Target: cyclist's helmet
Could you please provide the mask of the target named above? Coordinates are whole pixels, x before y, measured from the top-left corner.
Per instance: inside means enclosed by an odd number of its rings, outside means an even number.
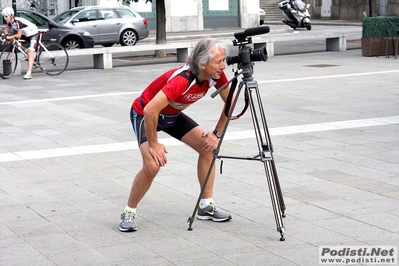
[[[3,17],[14,16],[14,12],[13,8],[9,7],[7,7],[2,10],[2,15]]]

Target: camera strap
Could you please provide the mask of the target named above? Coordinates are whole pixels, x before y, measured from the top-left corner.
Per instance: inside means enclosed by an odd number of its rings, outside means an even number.
[[[231,85],[228,97],[227,96],[225,107],[225,114],[228,118],[229,115],[229,111],[231,106],[232,99],[237,85],[237,79],[236,77],[232,82]],[[249,105],[249,99],[247,90],[245,90],[244,97],[245,101],[245,105],[243,109],[239,114],[234,116],[232,115],[230,119],[232,120],[236,120],[242,116],[246,111]],[[235,71],[235,76],[237,77],[238,73],[236,72]]]

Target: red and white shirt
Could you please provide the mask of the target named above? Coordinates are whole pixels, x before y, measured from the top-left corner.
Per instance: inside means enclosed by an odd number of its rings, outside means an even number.
[[[184,66],[170,70],[166,72],[153,81],[133,103],[132,107],[139,115],[143,115],[143,108],[158,92],[162,90],[168,98],[169,103],[165,108],[161,110],[161,114],[177,114],[189,106],[205,96],[209,89],[214,86],[217,90],[218,89],[229,81],[223,71],[219,79],[211,78],[200,83],[198,81],[196,76],[191,73],[189,64]]]

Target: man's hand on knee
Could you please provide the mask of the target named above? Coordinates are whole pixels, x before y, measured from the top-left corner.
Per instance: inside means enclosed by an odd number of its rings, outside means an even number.
[[[202,135],[203,140],[201,144],[201,149],[207,152],[213,152],[216,147],[217,147],[219,140],[213,133],[209,132],[204,132]]]

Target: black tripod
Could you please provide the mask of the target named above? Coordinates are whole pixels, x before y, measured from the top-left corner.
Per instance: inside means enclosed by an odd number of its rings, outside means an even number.
[[[226,59],[228,66],[232,63],[238,63],[238,69],[242,72],[236,74],[227,84],[211,95],[213,97],[220,93],[231,81],[232,83],[229,100],[234,99],[230,106],[228,99],[226,106],[225,114],[229,117],[229,121],[233,119],[232,115],[241,91],[243,87],[246,102],[246,106],[243,111],[239,116],[243,114],[249,105],[250,110],[258,147],[258,154],[252,157],[244,157],[220,156],[219,153],[229,122],[227,122],[222,132],[218,146],[214,151],[214,156],[207,174],[206,179],[203,185],[192,215],[188,220],[189,226],[188,230],[191,231],[194,220],[199,204],[201,198],[216,160],[222,158],[233,159],[256,160],[262,162],[264,166],[277,228],[281,235],[280,240],[285,241],[284,235],[285,231],[283,220],[285,216],[285,205],[273,157],[273,149],[267,125],[264,111],[257,83],[253,78],[253,61],[267,60],[267,53],[265,47],[252,51],[254,50],[244,45],[252,42],[251,38],[246,36],[238,41],[234,40],[233,43],[235,46],[240,45],[239,56],[235,57],[231,57]],[[240,75],[244,75],[240,83],[237,91],[234,96],[235,88],[237,84],[237,79]]]

